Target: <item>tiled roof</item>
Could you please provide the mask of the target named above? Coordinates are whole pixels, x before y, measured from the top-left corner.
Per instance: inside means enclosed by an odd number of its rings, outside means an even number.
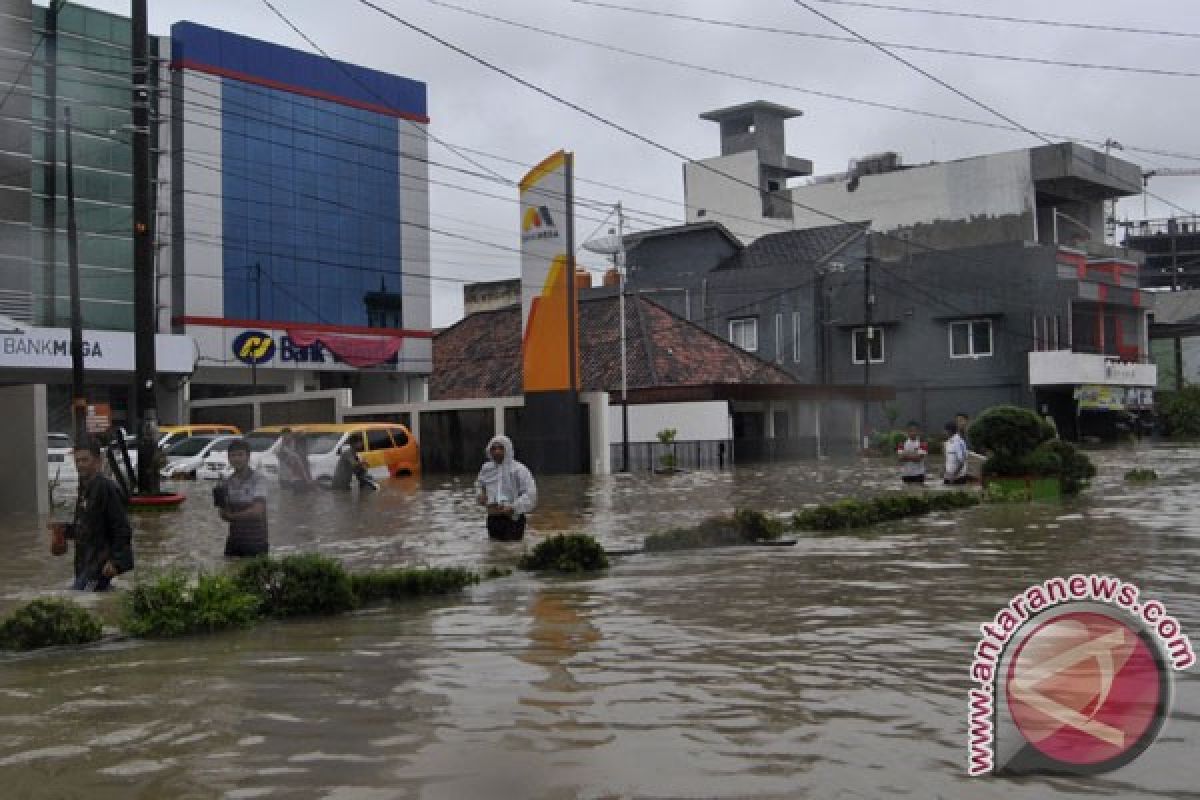
[[[727,384],[794,384],[794,379],[783,370],[736,347],[644,298],[629,296],[626,305],[627,359],[629,389]],[[521,395],[520,342],[520,308],[512,307],[470,315],[435,337],[430,392],[431,399],[461,399]],[[586,391],[619,391],[621,384],[619,297],[609,296],[580,301],[581,388]]]
[[[839,251],[863,233],[865,223],[847,223],[836,225],[768,234],[758,238],[744,249],[723,262],[717,269],[750,269],[777,266],[800,262],[809,263],[819,263]]]

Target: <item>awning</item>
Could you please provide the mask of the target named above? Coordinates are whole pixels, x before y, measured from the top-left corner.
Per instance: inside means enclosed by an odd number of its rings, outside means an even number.
[[[347,364],[354,367],[367,367],[384,363],[396,356],[402,345],[403,337],[383,335],[357,335],[325,332],[300,328],[288,328],[286,332],[293,343],[302,347],[310,346],[318,342]]]

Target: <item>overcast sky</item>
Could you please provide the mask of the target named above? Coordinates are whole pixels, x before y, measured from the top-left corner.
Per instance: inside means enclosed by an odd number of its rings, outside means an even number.
[[[944,121],[805,94],[802,89],[1002,124],[1000,120],[870,47],[651,16],[561,0],[444,0],[454,5],[621,48],[794,87],[771,86],[659,63],[474,17],[424,0],[377,0],[378,4],[449,41],[590,110],[695,159],[718,155],[717,127],[697,118],[704,111],[759,98],[799,108],[805,115],[788,123],[788,153],[813,160],[817,174],[842,171],[851,157],[894,149],[910,164],[1034,146],[1042,142],[1031,135]],[[622,187],[617,191],[581,181],[576,192],[585,201],[624,202],[638,230],[683,220],[681,161],[516,84],[379,14],[356,0],[272,0],[276,7],[334,58],[424,81],[427,85],[432,134],[450,143],[530,165],[559,148],[575,151],[578,178]],[[1136,4],[1106,0],[1006,0],[892,0],[889,4],[1198,34],[1189,38],[1002,23],[811,2],[812,6],[871,40],[1051,60],[1200,73],[1200,5],[1188,0],[1144,0]],[[1192,160],[1125,150],[1123,155],[1148,169],[1199,166],[1200,77],[1171,76],[1019,63],[904,50],[895,52],[1030,129],[1191,156]],[[516,189],[434,166],[430,177],[462,188],[431,187],[431,225],[517,248]],[[313,50],[258,0],[151,0],[150,32],[165,35],[174,21],[187,19],[305,50]],[[461,281],[515,277],[519,270],[514,252],[433,236],[434,325],[446,325],[461,317]],[[791,0],[602,0],[610,4],[804,32],[847,35]],[[1150,191],[1189,210],[1200,208],[1200,178],[1196,177],[1162,177],[1151,180]],[[473,153],[470,157],[515,181],[526,167]],[[583,208],[575,226],[581,241],[599,225],[603,214]],[[478,169],[435,143],[430,159],[459,169]],[[1118,216],[1141,218],[1143,197],[1121,203]],[[88,0],[85,4],[128,15],[128,2]],[[1168,216],[1172,208],[1151,197],[1146,201],[1150,217]],[[601,257],[583,254],[582,262],[600,271]]]

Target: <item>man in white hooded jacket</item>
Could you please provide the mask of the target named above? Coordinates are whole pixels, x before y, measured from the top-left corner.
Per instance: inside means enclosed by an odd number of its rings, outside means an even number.
[[[528,468],[514,459],[512,442],[508,437],[502,435],[491,438],[485,451],[488,459],[482,466],[477,481],[479,492],[478,503],[487,507],[487,530],[490,538],[505,541],[517,541],[523,539],[526,522],[526,515],[534,510],[537,498],[536,485]]]

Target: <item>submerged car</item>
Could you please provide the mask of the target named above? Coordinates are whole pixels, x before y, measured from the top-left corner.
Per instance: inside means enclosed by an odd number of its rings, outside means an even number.
[[[78,476],[73,457],[73,447],[71,437],[64,433],[47,433],[47,461],[48,469],[47,474],[50,481],[58,483],[72,483],[77,482]]]
[[[232,436],[190,436],[165,451],[166,465],[159,471],[162,478],[189,479],[196,478],[204,460],[214,448],[227,449],[230,443],[240,437]]]
[[[281,439],[281,429],[259,429],[251,432],[242,437],[248,444],[250,448],[249,466],[253,469],[259,469],[264,456],[275,452]],[[223,447],[215,447],[209,450],[196,474],[198,479],[215,480],[229,477],[233,471],[228,459],[228,444]]]

